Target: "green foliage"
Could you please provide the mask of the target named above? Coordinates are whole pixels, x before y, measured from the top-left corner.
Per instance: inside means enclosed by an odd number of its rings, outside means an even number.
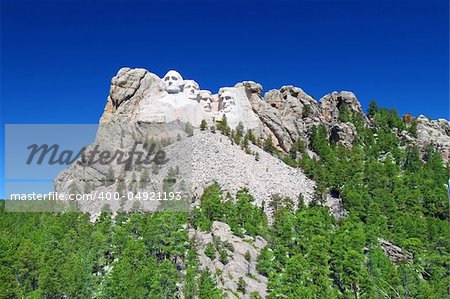
[[[219,251],[219,259],[222,264],[226,265],[228,263],[229,259],[229,257],[227,251],[225,249],[221,248]]]
[[[187,232],[180,227],[187,221],[186,216],[166,213],[144,214],[120,214],[113,223],[110,213],[102,213],[96,223],[91,223],[87,215],[79,213],[52,214],[48,213],[7,213],[2,211],[0,216],[0,243],[1,295],[10,298],[121,298],[171,298],[177,291],[176,283],[181,279],[175,266],[175,257],[184,257],[186,250]]]
[[[199,208],[193,210],[192,217],[194,226],[202,230],[209,231],[213,221],[220,221],[228,223],[231,229],[236,235],[241,236],[245,234],[254,236],[257,235],[266,235],[268,231],[267,224],[267,217],[261,208],[256,207],[253,203],[254,199],[245,189],[238,192],[236,201],[229,200],[225,202],[222,197],[222,193],[219,184],[215,183],[206,188],[201,198],[201,203]]]
[[[225,113],[220,121],[216,121],[216,126],[219,131],[223,134],[227,136],[230,136],[231,132],[231,128],[228,125],[227,119]]]
[[[216,251],[215,247],[213,243],[208,243],[205,248],[205,255],[211,259],[212,260],[214,260],[216,256]]]
[[[244,127],[241,121],[240,121],[237,126],[235,132],[234,130],[233,138],[235,143],[237,144],[241,144],[241,141],[244,136]],[[248,144],[248,141],[247,142]]]
[[[249,251],[247,251],[244,256],[247,261],[250,262],[251,260],[251,255]]]
[[[305,118],[311,115],[312,111],[310,105],[306,105],[303,107],[302,114],[302,118]]]
[[[224,245],[225,248],[231,252],[234,252],[235,249],[232,243],[228,242],[227,241]]]
[[[201,197],[201,203],[200,208],[193,210],[193,222],[195,226],[204,231],[210,231],[211,227],[213,221],[219,221],[223,219],[224,213],[224,208],[222,202],[222,193],[220,187],[216,182],[214,184],[206,188],[205,189]]]
[[[396,109],[394,108],[390,109],[384,108],[378,108],[376,112],[373,116],[373,118],[375,125],[379,128],[386,127],[391,128],[389,129],[396,128],[401,130],[405,130],[406,126],[404,122],[399,116]]]
[[[111,166],[109,166],[107,175],[102,179],[102,181],[103,185],[108,186],[114,184],[115,180],[115,175],[114,171]]]
[[[205,131],[207,127],[207,123],[206,120],[203,119],[201,122],[200,126],[200,130],[203,131]]]
[[[370,298],[388,297],[403,298],[408,291],[410,298],[435,298],[437,294],[445,293],[442,282],[449,274],[450,255],[440,249],[449,246],[448,231],[448,207],[447,190],[443,187],[448,179],[448,168],[433,148],[429,148],[423,160],[417,147],[403,147],[394,130],[404,130],[407,125],[398,115],[395,109],[378,108],[374,102],[370,108],[369,115],[375,124],[374,128],[358,128],[358,143],[350,149],[328,143],[326,130],[323,126],[312,129],[310,148],[319,155],[321,159],[311,159],[305,154],[300,162],[306,173],[317,182],[316,194],[319,200],[328,192],[341,199],[350,216],[331,229],[331,239],[322,245],[331,255],[328,260],[330,267],[323,269],[332,280],[333,294],[341,294],[343,298],[351,297]],[[270,245],[272,251],[264,250],[259,258],[258,270],[270,277],[269,284],[273,290],[272,294],[290,294],[289,285],[278,274],[287,270],[286,266],[271,265],[268,261],[272,254],[281,265],[297,265],[301,272],[306,262],[299,256],[292,261],[292,256],[296,254],[296,232],[288,229],[294,225],[294,218],[288,213],[281,211],[274,225],[275,242],[281,238],[287,242],[281,246]],[[393,265],[377,247],[377,237],[390,240],[413,254],[415,258],[411,265]],[[292,294],[303,297],[315,297],[314,288],[305,288],[303,283]],[[355,118],[344,113],[341,120],[355,122]],[[441,258],[436,259],[436,252]],[[337,295],[326,295],[331,298]]]
[[[260,156],[258,152],[255,152],[255,160],[258,161],[260,160]]]
[[[264,247],[257,259],[257,269],[259,273],[268,277],[270,273],[274,270],[273,263],[274,258],[275,258],[272,250],[267,246],[265,247]]]
[[[139,182],[139,188],[141,189],[145,189],[147,187],[150,180],[150,177],[149,172],[147,168],[146,168],[141,172]]]
[[[378,107],[377,102],[374,100],[372,100],[369,105],[368,112],[367,110],[367,115],[370,117],[372,117],[377,113],[379,108]]]
[[[186,270],[185,283],[184,292],[185,298],[193,299],[197,294],[197,282],[198,262],[198,258],[197,253],[195,249],[195,244],[190,244],[186,257]]]
[[[293,298],[332,298],[337,291],[331,287],[333,283],[330,266],[331,258],[330,253],[333,228],[333,220],[329,215],[326,208],[318,206],[304,208],[295,213],[286,209],[280,209],[275,216],[275,221],[271,233],[272,237],[269,246],[263,249],[258,259],[257,270],[269,277],[270,298],[275,298],[282,296]]]
[[[298,156],[298,153],[303,154],[307,153],[306,152],[306,146],[304,141],[299,139],[293,143],[289,152],[289,155],[292,159],[297,160]]]
[[[184,130],[188,137],[192,136],[194,132],[194,129],[191,123],[187,122],[185,125]]]
[[[220,298],[224,296],[208,271],[200,273],[195,241],[189,240],[186,226],[209,231],[213,221],[226,222],[236,236],[262,236],[269,242],[256,258],[258,271],[268,278],[268,298],[447,298],[450,270],[447,182],[450,170],[433,147],[421,151],[416,147],[403,145],[394,131],[406,129],[411,132],[413,124],[403,122],[395,110],[379,108],[374,102],[368,110],[375,127],[366,128],[357,114],[342,108],[341,121],[353,122],[358,131],[358,140],[351,149],[329,143],[326,128],[321,126],[312,129],[308,150],[314,151],[320,158],[310,159],[304,141],[295,141],[285,160],[294,166],[300,166],[316,183],[316,200],[321,201],[328,192],[342,201],[348,215],[338,221],[331,216],[328,209],[314,202],[305,207],[300,196],[297,210],[291,199],[273,195],[269,203],[273,216],[273,225],[269,227],[267,218],[262,208],[257,207],[247,189],[240,190],[235,198],[225,197],[218,183],[206,187],[200,199],[200,206],[192,210],[190,214],[161,212],[149,214],[119,212],[113,220],[110,208],[106,204],[96,223],[90,223],[88,215],[77,213],[54,214],[46,213],[5,213],[4,203],[0,201],[0,297],[9,298],[197,298]],[[142,169],[137,180],[134,172],[127,189],[123,183],[123,175],[116,176],[110,167],[102,183],[117,182],[117,192],[137,191],[137,185],[143,188],[148,180],[148,170]],[[380,246],[378,238],[389,240],[414,256],[410,262],[392,263]],[[222,242],[216,237],[205,249],[206,256],[227,263],[234,249],[232,244]],[[248,142],[259,143],[251,131],[243,132],[243,126],[238,126],[231,137],[244,148]],[[171,168],[164,189],[174,188],[172,180],[179,174],[179,169]],[[225,135],[231,135],[225,118],[217,124]],[[238,292],[246,292],[246,281],[241,277],[238,281]],[[277,153],[267,139],[264,145],[273,155]],[[253,258],[247,251],[244,256],[248,262]],[[184,263],[185,271],[178,271],[179,264]],[[249,298],[260,298],[259,294],[251,293]],[[85,184],[84,193],[93,187]]]
[[[353,118],[353,111],[349,108],[345,106],[342,106],[340,109],[338,121],[343,122],[351,122]]]
[[[264,140],[263,147],[264,151],[268,152],[268,153],[272,154],[276,153],[276,149],[273,143],[272,137],[270,136]]]
[[[247,283],[245,281],[243,277],[240,277],[237,284],[237,290],[242,293],[245,294],[246,292]]]
[[[201,299],[221,299],[223,298],[222,293],[217,287],[215,282],[211,276],[209,270],[207,270],[202,273],[199,280],[199,289],[198,298]]]
[[[261,299],[263,298],[258,292],[254,291],[255,292],[251,292],[250,295],[250,299]]]
[[[417,120],[413,119],[409,127],[407,128],[408,132],[410,132],[412,136],[417,137]]]
[[[227,202],[225,206],[226,208],[225,214],[226,214],[225,222],[229,224],[232,231],[237,235],[241,236],[245,234],[253,236],[259,235],[264,236],[268,234],[267,226],[268,222],[265,214],[261,208],[256,207],[253,203],[254,199],[245,189],[237,192],[237,198],[235,202]]]

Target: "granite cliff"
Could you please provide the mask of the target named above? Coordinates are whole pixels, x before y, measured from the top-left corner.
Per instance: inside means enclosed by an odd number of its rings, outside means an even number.
[[[224,118],[229,128],[250,133],[255,141],[271,140],[275,149],[281,153],[289,153],[294,143],[299,140],[304,143],[310,158],[318,158],[316,154],[307,149],[312,129],[320,125],[325,127],[330,141],[350,147],[354,144],[359,131],[352,122],[348,121],[348,115],[357,117],[362,128],[376,126],[376,122],[364,113],[360,103],[352,92],[344,91],[327,94],[317,101],[298,87],[286,86],[263,93],[263,86],[252,81],[244,81],[229,87],[220,88],[217,93],[201,89],[197,81],[184,79],[178,72],[171,70],[162,78],[144,69],[121,68],[111,81],[110,92],[101,118],[96,140],[87,150],[91,149],[96,145],[101,149],[112,151],[129,149],[137,142],[141,142],[137,148],[144,150],[149,141],[157,143],[159,149],[163,148],[170,159],[166,165],[139,165],[126,169],[118,163],[87,165],[80,159],[73,165],[61,173],[55,181],[55,190],[62,192],[78,192],[85,193],[119,191],[123,192],[162,191],[167,185],[165,179],[177,170],[178,181],[173,184],[172,190],[182,187],[195,205],[195,199],[207,184],[218,181],[226,192],[234,194],[241,188],[249,188],[250,193],[255,197],[257,205],[267,205],[273,195],[303,200],[307,203],[313,199],[315,183],[306,177],[300,168],[293,168],[250,142],[245,148],[226,136],[214,132]],[[450,123],[446,120],[430,120],[422,115],[408,120],[416,125],[416,133],[409,130],[395,130],[396,134],[402,141],[402,146],[413,144],[418,146],[424,154],[427,145],[435,147],[447,163],[450,159]],[[142,202],[122,201],[108,202],[113,211],[143,207]],[[81,209],[97,216],[104,202],[91,202],[79,204]],[[338,200],[328,195],[325,203],[344,214]],[[155,210],[161,205],[157,202],[146,202],[146,209]],[[145,169],[147,173],[144,178],[140,177]],[[111,181],[105,184],[105,178]],[[149,180],[141,184],[140,180]],[[270,207],[265,210],[270,214]]]

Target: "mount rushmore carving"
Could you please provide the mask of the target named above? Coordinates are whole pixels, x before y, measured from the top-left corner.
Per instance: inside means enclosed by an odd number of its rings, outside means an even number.
[[[221,87],[216,94],[208,90],[202,90],[200,84],[193,80],[185,80],[177,71],[171,70],[162,78],[142,68],[121,68],[112,79],[110,91],[105,109],[100,123],[120,122],[125,123],[169,123],[175,121],[188,122],[198,127],[203,119],[207,121],[208,125],[213,125],[225,115],[229,125],[233,129],[241,122],[245,129],[251,129],[256,136],[264,139],[272,138],[274,143],[281,151],[288,152],[295,141],[300,139],[306,142],[313,126],[324,125],[333,141],[348,146],[352,145],[357,134],[356,129],[351,123],[341,122],[339,116],[342,110],[349,110],[362,115],[365,126],[372,126],[369,120],[364,114],[360,103],[352,92],[344,91],[327,94],[317,101],[301,89],[290,85],[267,91],[264,95],[262,86],[252,81],[243,81],[231,87]],[[447,120],[430,120],[420,115],[417,119],[418,136],[409,136],[407,132],[399,132],[399,136],[407,139],[423,148],[430,143],[437,148],[445,161],[450,161],[450,126]],[[430,134],[435,137],[430,139]]]
[[[253,111],[245,95],[245,88],[233,87],[229,87],[221,88],[216,95],[207,90],[201,90],[199,84],[193,80],[185,80],[176,70],[170,70],[161,80],[156,82],[155,86],[148,91],[143,98],[140,106],[137,118],[138,122],[167,122],[176,121],[189,122],[195,126],[199,126],[200,122],[204,120],[211,124],[216,120],[222,119],[225,114],[231,126],[237,126],[241,121],[247,129],[255,129],[262,128],[261,124]]]
[[[175,121],[188,122],[195,126],[199,126],[202,120],[206,120],[210,124],[214,124],[214,120],[219,120],[226,116],[231,127],[236,127],[241,121],[246,129],[252,129],[262,133],[263,125],[259,118],[252,109],[251,104],[247,97],[245,85],[221,88],[216,95],[208,90],[201,90],[199,85],[196,81],[183,79],[180,73],[171,69],[166,75],[161,78],[142,69],[134,69],[122,68],[113,79],[109,97],[105,112],[102,118],[102,122],[108,122],[118,115],[122,116],[126,115],[127,119],[132,122],[151,123],[167,123]]]

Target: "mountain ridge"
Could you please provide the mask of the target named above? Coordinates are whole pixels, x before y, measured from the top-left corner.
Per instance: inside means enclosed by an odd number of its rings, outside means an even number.
[[[410,114],[400,118],[395,110],[380,110],[379,116],[375,116],[376,105],[372,103],[367,116],[355,95],[350,91],[333,92],[324,96],[318,102],[298,87],[285,86],[267,91],[264,95],[261,84],[251,81],[243,81],[231,87],[220,88],[217,94],[201,89],[194,80],[184,80],[178,72],[171,70],[162,79],[144,69],[121,68],[111,81],[110,93],[100,123],[95,144],[109,150],[123,150],[131,148],[136,141],[145,144],[157,137],[168,140],[168,152],[175,157],[173,163],[153,169],[149,165],[125,171],[119,164],[86,166],[79,161],[61,173],[55,180],[55,189],[62,193],[71,191],[92,193],[93,188],[106,192],[124,189],[122,185],[127,185],[126,190],[136,192],[136,174],[142,173],[144,169],[160,182],[151,186],[144,186],[143,190],[161,191],[164,186],[164,177],[170,175],[170,171],[177,168],[183,178],[183,188],[188,189],[189,196],[199,197],[204,188],[214,182],[220,182],[223,189],[234,194],[241,188],[249,188],[256,204],[263,207],[270,202],[272,195],[297,199],[300,195],[307,204],[317,197],[326,205],[331,207],[335,217],[346,215],[338,196],[316,194],[315,183],[305,176],[300,166],[302,155],[310,159],[320,159],[320,155],[311,148],[312,133],[321,126],[329,142],[349,148],[361,144],[361,136],[365,131],[374,129],[383,121],[388,122],[401,147],[417,146],[423,158],[429,146],[434,147],[448,164],[450,157],[450,123],[446,120],[430,120],[423,116],[414,119]],[[109,173],[114,173],[111,184],[103,184]],[[122,203],[115,203],[114,212],[124,208]],[[219,138],[214,135],[217,129],[225,136]],[[93,215],[99,215],[101,208],[97,206]],[[271,174],[266,179],[263,175],[264,170]],[[87,181],[91,181],[93,186],[85,186]],[[270,209],[265,207],[270,219]],[[130,202],[127,209],[133,208]],[[149,209],[154,210],[157,204]]]
[[[272,89],[263,94],[262,85],[253,81],[243,81],[236,84],[232,87],[221,87],[216,95],[206,90],[201,90],[196,82],[195,96],[190,98],[200,103],[208,113],[204,116],[209,123],[212,117],[219,121],[221,115],[226,114],[231,128],[235,128],[240,120],[244,123],[244,127],[253,129],[264,138],[271,136],[278,147],[287,152],[296,140],[301,139],[307,141],[312,127],[321,124],[325,124],[330,135],[337,141],[350,146],[357,132],[355,128],[347,122],[340,119],[343,109],[361,115],[364,126],[371,126],[371,122],[363,111],[360,103],[355,95],[349,91],[334,92],[327,94],[317,101],[307,94],[300,88],[290,85],[284,86],[279,89]],[[104,112],[101,118],[101,122],[114,121],[114,115],[124,116],[131,121],[135,122],[139,107],[130,110],[131,103],[137,104],[145,98],[154,97],[164,97],[165,88],[164,79],[167,75],[161,79],[156,75],[144,69],[121,68],[116,75],[112,78],[110,92]],[[417,122],[417,137],[405,130],[398,132],[398,136],[416,144],[422,149],[431,142],[433,146],[437,147],[444,160],[448,162],[450,158],[450,124],[446,119],[430,120],[422,115],[416,118],[406,114],[409,123]],[[223,109],[220,105],[230,92],[240,103],[244,103],[243,107],[223,113]],[[251,122],[247,119],[229,120],[237,115],[251,117]],[[191,123],[197,126],[200,124],[197,116]],[[186,93],[181,86],[179,91],[170,95]],[[179,81],[183,82],[182,76],[177,73]],[[182,119],[186,115],[181,115],[178,119]],[[260,122],[255,120],[255,113]]]

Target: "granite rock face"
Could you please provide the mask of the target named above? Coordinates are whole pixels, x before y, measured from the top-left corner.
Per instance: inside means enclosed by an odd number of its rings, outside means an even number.
[[[443,119],[431,120],[421,114],[417,119],[417,142],[419,147],[423,148],[428,145],[434,147],[441,155],[444,160],[448,163],[450,162],[450,121]]]
[[[275,157],[250,144],[248,153],[225,136],[198,129],[204,119],[208,128],[217,125],[217,121],[226,118],[229,126],[234,129],[241,123],[245,130],[250,129],[258,139],[272,138],[275,146],[282,152],[287,153],[295,141],[301,140],[308,144],[312,129],[320,125],[325,127],[330,141],[349,147],[353,146],[357,136],[355,125],[344,121],[343,113],[360,116],[365,126],[371,127],[371,120],[366,117],[358,100],[352,92],[344,91],[327,94],[317,101],[301,89],[290,85],[264,92],[261,84],[251,81],[243,81],[232,86],[220,88],[217,93],[202,89],[197,81],[185,78],[174,70],[169,71],[162,78],[144,69],[121,68],[111,81],[110,93],[101,119],[96,140],[88,149],[98,146],[108,151],[129,150],[137,141],[142,143],[137,147],[143,150],[143,145],[150,140],[158,140],[159,145],[171,158],[166,165],[142,165],[125,171],[124,166],[112,163],[108,166],[99,164],[87,166],[79,160],[61,173],[55,181],[55,190],[63,192],[73,191],[82,192],[97,190],[122,190],[124,180],[127,191],[136,191],[135,182],[145,169],[157,181],[153,184],[143,184],[143,190],[161,191],[170,169],[177,169],[185,187],[193,197],[200,194],[205,186],[217,181],[226,192],[235,193],[242,188],[248,188],[258,205],[268,202],[272,195],[286,196],[295,199],[302,194],[306,202],[310,201],[316,185],[304,175],[301,169],[288,166]],[[423,149],[429,145],[435,147],[446,162],[450,162],[450,123],[446,120],[432,120],[420,115],[417,119],[417,136],[404,132],[397,132],[409,142]],[[126,208],[131,203],[111,203],[113,210]],[[106,184],[102,181],[113,173],[111,184]],[[320,157],[308,149],[309,156],[315,159]],[[148,208],[154,210],[158,203],[152,203]],[[339,217],[346,213],[338,210]],[[86,206],[83,210],[91,209]]]
[[[355,95],[350,91],[333,92],[324,96],[318,102],[298,87],[286,86],[263,93],[263,87],[258,83],[251,81],[243,81],[231,87],[223,87],[215,94],[207,90],[201,90],[201,86],[194,80],[186,80],[176,71],[169,71],[162,79],[144,69],[123,68],[112,78],[110,92],[101,123],[130,122],[167,123],[175,121],[188,122],[197,128],[203,119],[207,121],[208,125],[213,125],[225,115],[232,130],[241,122],[246,129],[252,129],[259,138],[271,137],[278,148],[286,153],[298,138],[307,142],[312,128],[319,125],[325,125],[331,141],[338,142],[348,147],[352,146],[357,131],[352,124],[342,122],[340,118],[343,111],[360,115],[365,125],[370,127],[371,123],[363,112],[361,105]],[[424,116],[418,116],[418,121],[416,142],[421,148],[428,144],[435,147],[448,163],[450,152],[450,126],[447,120],[430,120]],[[410,136],[406,138],[416,139]]]
[[[384,252],[389,258],[393,263],[398,264],[406,262],[407,263],[411,262],[413,258],[412,254],[405,251],[401,248],[384,239],[378,239],[379,242]]]
[[[347,147],[351,147],[356,137],[357,133],[356,129],[354,125],[350,123],[337,123],[330,127],[330,141],[336,142],[341,144]]]
[[[101,122],[108,122],[120,120],[125,121],[131,121],[136,104],[140,102],[152,87],[158,84],[160,80],[157,76],[144,69],[138,68],[134,69],[126,68],[121,68],[111,81],[110,91],[104,112],[101,118]]]
[[[345,91],[340,92],[335,92],[326,95],[321,99],[319,104],[321,113],[327,122],[332,123],[338,121],[340,113],[344,109],[348,109],[364,116],[364,114],[361,105],[355,95],[351,92]],[[365,122],[368,123],[367,118],[364,118]]]
[[[169,71],[162,79],[144,69],[123,68],[112,78],[110,91],[104,113],[101,119],[102,123],[120,122],[169,123],[174,121],[189,122],[197,128],[203,119],[207,121],[208,125],[213,125],[215,121],[226,117],[229,125],[233,130],[240,122],[247,129],[251,129],[260,138],[272,137],[277,147],[285,152],[289,151],[292,143],[299,139],[307,140],[313,126],[325,125],[330,134],[333,127],[344,128],[345,124],[340,124],[339,119],[340,110],[347,108],[363,115],[361,106],[353,93],[349,92],[334,92],[325,96],[318,102],[298,87],[290,86],[284,86],[277,90],[270,90],[263,95],[263,87],[258,83],[251,81],[243,81],[231,87],[221,87],[216,95],[207,90],[201,90],[201,86],[194,80],[186,80],[176,71]],[[347,146],[351,146],[352,138],[346,138],[341,142]],[[346,127],[345,133],[351,132],[351,128]]]
[[[288,151],[293,143],[299,139],[307,139],[309,130],[315,125],[319,124],[321,120],[316,101],[305,93],[299,88],[291,86],[284,86],[279,90],[271,90],[266,93],[262,103],[261,103],[254,109],[260,117],[266,127],[276,139],[277,143],[282,150]]]
[[[250,298],[250,294],[258,293],[264,299],[267,295],[267,285],[268,279],[256,271],[257,258],[263,248],[267,245],[267,241],[260,236],[254,237],[249,236],[239,237],[234,235],[227,224],[218,221],[212,223],[212,229],[210,233],[189,229],[189,235],[197,246],[200,265],[200,269],[204,271],[208,269],[216,281],[218,287],[224,291],[229,298]],[[209,244],[213,245],[216,250],[213,257],[209,257],[205,253],[206,248]],[[246,283],[245,294],[238,290],[238,282],[241,277]],[[217,249],[226,251],[228,257],[226,261],[220,260]],[[251,257],[246,260],[246,254]]]

